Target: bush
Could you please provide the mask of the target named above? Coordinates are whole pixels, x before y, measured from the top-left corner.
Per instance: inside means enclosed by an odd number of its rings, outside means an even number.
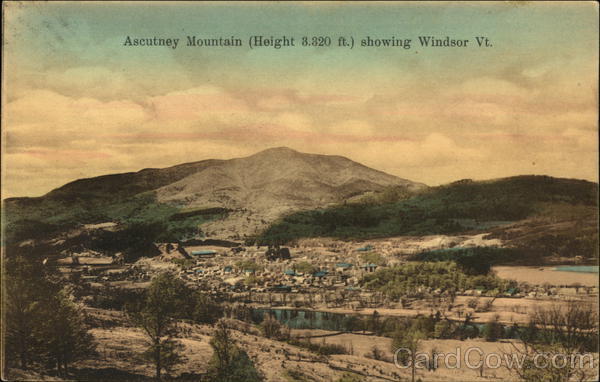
[[[277,339],[281,337],[281,325],[272,315],[268,314],[260,325],[261,330],[266,338],[272,338]]]
[[[503,280],[494,275],[482,275],[474,276],[466,273],[453,262],[426,262],[422,263],[408,263],[393,267],[378,270],[365,276],[360,283],[366,288],[380,291],[394,300],[409,295],[414,295],[417,288],[424,288],[459,291],[479,287],[489,290],[496,289],[500,291],[504,290],[512,284],[508,281]]]
[[[451,322],[447,320],[443,320],[435,324],[434,332],[433,335],[435,338],[442,339],[451,338],[452,335],[454,331],[453,326]]]
[[[308,274],[312,274],[318,270],[315,266],[305,261],[301,262],[300,262],[293,265],[293,269],[297,272]]]
[[[348,353],[346,348],[344,346],[336,344],[331,344],[323,343],[319,344],[310,342],[310,340],[296,340],[292,339],[288,341],[291,345],[301,347],[307,349],[320,355],[346,354]]]
[[[486,341],[492,342],[503,337],[504,331],[504,326],[499,322],[499,318],[500,317],[496,316],[486,324],[483,329],[483,335]]]
[[[456,247],[447,249],[440,249],[422,252],[413,256],[411,260],[432,262],[441,261],[453,261],[457,263],[465,273],[472,275],[482,275],[489,273],[492,265],[504,263],[512,263],[523,256],[522,251],[509,248],[485,247],[470,247],[464,248]]]
[[[467,306],[472,309],[476,309],[479,303],[479,299],[477,298],[472,298],[467,301]]]

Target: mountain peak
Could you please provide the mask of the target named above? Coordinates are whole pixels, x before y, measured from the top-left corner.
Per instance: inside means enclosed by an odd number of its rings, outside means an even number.
[[[260,157],[281,156],[287,156],[301,154],[301,153],[288,147],[282,146],[278,147],[274,147],[263,150],[251,155],[251,157]]]
[[[279,146],[277,147],[272,147],[261,151],[256,154],[258,154],[272,152],[292,152],[296,153],[299,152],[295,150],[285,146]]]

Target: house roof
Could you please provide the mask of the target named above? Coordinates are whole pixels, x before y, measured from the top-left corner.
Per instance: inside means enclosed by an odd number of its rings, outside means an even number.
[[[191,254],[194,255],[210,255],[215,254],[218,252],[214,250],[200,250],[198,251],[192,251]]]

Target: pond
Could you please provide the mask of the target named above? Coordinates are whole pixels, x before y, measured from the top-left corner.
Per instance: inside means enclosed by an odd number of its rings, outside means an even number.
[[[599,273],[599,267],[597,266],[574,266],[568,265],[570,266],[558,266],[553,269],[555,271],[571,272],[588,273]]]
[[[292,329],[318,329],[334,331],[343,331],[347,330],[348,324],[356,316],[337,313],[326,312],[306,310],[284,309],[254,309],[252,314],[253,321],[257,323],[261,322],[267,313],[273,315],[278,321]]]
[[[271,314],[281,323],[292,329],[306,329],[334,331],[350,331],[350,328],[356,327],[357,318],[366,319],[365,315],[355,314],[347,314],[307,310],[289,309],[278,309],[258,308],[252,310],[252,320],[257,324],[263,321],[267,314]],[[507,325],[504,328],[503,338],[515,338],[519,335],[513,328]],[[474,326],[481,333],[486,325],[483,323],[471,323],[470,326]],[[395,317],[399,319],[407,318],[409,317]],[[381,317],[382,321],[386,317]]]

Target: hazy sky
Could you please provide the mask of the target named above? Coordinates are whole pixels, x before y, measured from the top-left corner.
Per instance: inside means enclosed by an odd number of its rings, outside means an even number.
[[[213,158],[243,157],[269,147],[286,146],[305,152],[342,155],[388,173],[434,185],[465,178],[484,179],[523,174],[544,174],[597,181],[598,167],[598,5],[593,2],[516,4],[512,3],[449,4],[373,3],[218,4],[164,3],[4,3],[2,155],[3,197],[40,195],[74,179]],[[251,35],[296,37],[331,36],[332,47],[250,48],[246,45]],[[411,39],[411,48],[337,48],[339,36],[354,37],[357,44],[365,37]],[[187,35],[203,38],[239,36],[245,45],[240,48],[184,47]],[[418,35],[471,39],[469,48],[421,48]],[[180,38],[179,47],[124,47],[126,37],[137,38]],[[493,47],[476,48],[475,36],[488,36]]]

